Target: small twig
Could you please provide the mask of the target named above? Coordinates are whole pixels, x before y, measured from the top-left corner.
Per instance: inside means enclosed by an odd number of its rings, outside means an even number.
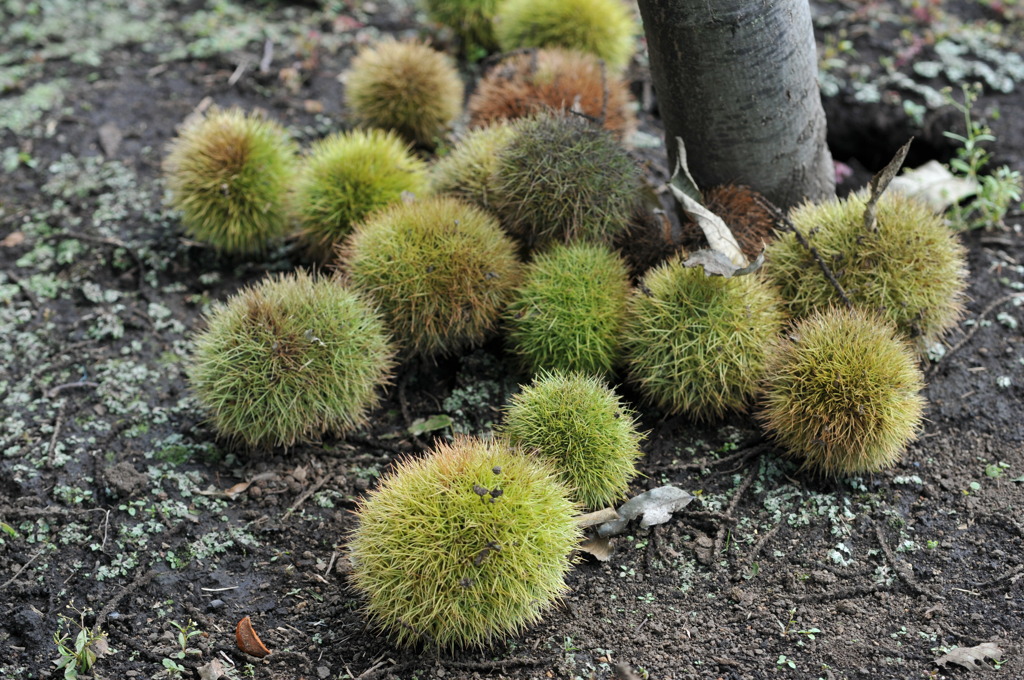
[[[95,388],[99,387],[99,383],[91,381],[77,381],[59,385],[48,390],[46,394],[47,398],[53,399],[62,392],[69,389],[86,387]]]
[[[40,550],[16,571],[14,575],[0,586],[0,590],[6,589],[8,585],[14,582],[27,567],[46,550]]]
[[[401,455],[404,453],[398,446],[371,436],[352,433],[348,433],[344,437],[345,441],[361,444],[365,446],[390,452],[396,455]]]
[[[778,533],[782,526],[782,523],[780,522],[762,536],[755,544],[743,562],[745,565],[749,566],[768,542]]]
[[[809,594],[793,598],[793,602],[797,604],[806,604],[820,602],[827,602],[864,597],[880,591],[885,590],[885,586],[878,584],[874,584],[870,586],[860,586],[839,590],[835,590],[825,593]]]
[[[311,496],[326,484],[334,476],[330,474],[326,474],[315,484],[304,491],[290,508],[285,513],[281,519],[282,522],[286,520]]]
[[[881,526],[875,523],[875,533],[884,554],[889,564],[902,581],[917,595],[922,595],[933,599],[942,600],[946,599],[943,595],[933,592],[926,588],[918,584],[911,574],[901,567],[890,547],[885,539]]]
[[[59,408],[50,442],[47,451],[47,462],[49,466],[53,466],[54,462],[53,458],[58,438],[61,430],[63,426],[65,413],[67,402],[63,400]]]
[[[34,293],[25,282],[22,278],[10,271],[6,271],[6,276],[13,282],[20,287],[26,298],[34,309],[38,312],[40,309],[40,304]]]
[[[66,239],[73,239],[86,242],[117,247],[124,249],[134,260],[139,271],[137,283],[137,289],[141,290],[144,283],[144,277],[145,271],[142,259],[135,250],[130,247],[123,241],[118,238],[98,236],[73,232],[63,232],[43,237],[46,241]]]
[[[274,47],[272,39],[268,38],[265,41],[263,53],[259,66],[259,71],[264,74],[269,73],[274,53]]]
[[[107,617],[119,604],[123,598],[149,582],[156,575],[157,571],[152,569],[139,576],[129,584],[122,589],[110,599],[97,616],[93,629],[94,634],[98,634]]]
[[[724,465],[736,461],[743,461],[762,452],[769,445],[758,438],[742,446],[736,452],[725,457],[714,459],[704,458],[698,461],[686,464],[677,468],[686,471],[698,471]]]
[[[398,389],[398,397],[404,423],[407,431],[418,448],[425,451],[428,447],[418,435],[412,433],[411,427],[412,423],[409,406],[406,397],[406,388],[412,372],[411,370],[403,374],[399,382]]]
[[[993,301],[982,310],[975,319],[975,323],[965,335],[952,347],[948,350],[942,358],[942,362],[938,362],[930,367],[928,372],[931,373],[937,370],[938,366],[963,347],[973,336],[977,331],[980,326],[980,322],[991,312],[997,307],[1005,303],[1018,298],[1024,298],[1024,292],[1019,292],[1006,295]]]
[[[752,484],[756,475],[757,469],[753,467],[748,473],[741,484],[736,490],[724,514],[726,518],[734,519],[734,513],[743,495]],[[727,529],[726,523],[723,522],[719,527],[715,538],[712,554],[715,558],[722,553],[722,545],[724,541]]]
[[[103,524],[103,537],[101,542],[100,551],[104,551],[106,542],[107,542],[109,523],[110,511],[108,508],[105,512],[105,516]]]
[[[786,228],[791,230],[797,238],[801,246],[807,249],[818,265],[828,282],[836,291],[843,302],[848,308],[852,309],[853,305],[836,276],[821,257],[818,253],[818,249],[811,245],[793,222],[786,215],[777,214],[776,216]]]

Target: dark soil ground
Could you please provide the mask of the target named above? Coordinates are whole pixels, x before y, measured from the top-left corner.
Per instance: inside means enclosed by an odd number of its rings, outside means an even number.
[[[539,624],[488,649],[449,654],[396,648],[364,622],[348,581],[345,544],[355,502],[399,455],[419,450],[407,433],[410,419],[444,413],[455,422],[445,431],[487,432],[519,380],[498,342],[433,366],[404,366],[369,428],[348,438],[256,456],[218,444],[183,381],[190,338],[208,305],[266,274],[304,264],[298,250],[288,243],[260,262],[224,257],[187,240],[162,204],[159,162],[176,126],[204,100],[266,109],[305,142],[346,125],[338,76],[360,42],[423,31],[422,17],[405,5],[339,2],[326,9],[228,3],[52,0],[0,4],[0,127],[0,581],[0,677],[54,677],[55,633],[78,634],[79,609],[88,628],[106,634],[111,651],[90,672],[95,678],[216,677],[209,663],[218,660],[228,678],[829,678],[958,678],[973,671],[936,661],[950,650],[993,642],[1003,649],[1002,677],[1024,678],[1024,407],[1023,221],[1020,211],[1007,216],[1008,229],[967,232],[971,277],[967,315],[940,358],[928,364],[928,423],[894,471],[831,483],[808,478],[763,442],[747,415],[707,426],[645,410],[646,456],[632,491],[674,483],[700,498],[664,525],[619,537],[609,562],[583,559],[568,578],[569,596]],[[994,118],[996,161],[1024,170],[1020,52],[1022,9],[1018,3],[870,2],[813,2],[824,76],[835,157],[864,172],[876,170],[911,133],[919,137],[910,165],[954,151],[940,131],[958,124],[948,109],[930,104],[928,89],[977,77],[988,84],[976,111]],[[942,39],[969,46],[927,80],[898,80],[920,61],[933,61]],[[246,615],[273,654],[259,660],[235,647],[235,624]],[[652,185],[663,181],[663,146],[635,152],[649,166]],[[191,620],[200,632],[180,659],[175,627]],[[647,142],[660,138],[657,119],[641,111]],[[632,73],[643,92],[642,60]]]

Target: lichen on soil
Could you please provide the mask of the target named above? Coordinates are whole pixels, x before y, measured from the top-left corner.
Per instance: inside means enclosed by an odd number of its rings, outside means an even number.
[[[289,271],[302,262],[302,248],[286,241],[261,258],[226,257],[184,238],[177,217],[166,209],[158,167],[178,124],[202,102],[264,108],[303,143],[347,126],[338,78],[359,46],[386,35],[410,37],[430,32],[424,15],[407,2],[282,3],[8,0],[0,9],[0,357],[0,649],[0,677],[41,678],[54,675],[54,635],[79,619],[107,636],[110,652],[97,660],[91,677],[174,678],[166,659],[181,665],[187,678],[217,659],[228,678],[613,678],[620,663],[649,678],[960,678],[965,670],[934,663],[948,650],[996,641],[1003,649],[1002,676],[1023,677],[1024,455],[1024,244],[1020,209],[1007,216],[1008,230],[966,232],[971,278],[967,316],[927,364],[927,423],[894,471],[839,481],[811,479],[765,444],[744,414],[706,425],[643,408],[644,455],[629,495],[668,483],[688,490],[699,498],[668,523],[620,537],[608,563],[585,559],[568,575],[569,594],[541,623],[490,648],[449,652],[399,649],[364,621],[345,553],[355,503],[393,463],[436,437],[490,432],[521,376],[498,340],[460,357],[406,365],[367,427],[346,438],[258,454],[218,442],[186,386],[185,364],[205,310],[268,273]],[[993,120],[995,161],[1024,171],[1020,44],[1024,14],[1019,2],[821,2],[813,5],[832,148],[838,159],[873,172],[909,134],[918,134],[917,155],[948,158],[953,149],[942,135],[957,119],[928,94],[963,77],[986,83],[977,113]],[[645,163],[652,186],[665,181],[660,123],[644,109],[635,156]],[[246,615],[272,653],[260,660],[235,646],[235,624]],[[177,625],[201,629],[181,659]],[[436,426],[412,438],[408,423],[421,419]],[[641,64],[629,72],[640,92],[645,75]],[[468,80],[480,67],[463,64]]]

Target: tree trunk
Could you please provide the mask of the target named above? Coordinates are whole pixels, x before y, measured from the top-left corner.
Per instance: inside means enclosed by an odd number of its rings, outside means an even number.
[[[675,168],[677,136],[685,141],[689,169],[702,190],[721,184],[746,185],[766,195],[775,204],[786,209],[806,199],[819,200],[834,196],[835,187],[833,163],[826,144],[826,124],[818,87],[816,52],[808,0],[639,0],[648,46],[652,76],[664,125],[671,164]]]

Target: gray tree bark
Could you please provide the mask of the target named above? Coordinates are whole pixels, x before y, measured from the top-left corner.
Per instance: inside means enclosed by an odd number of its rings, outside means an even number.
[[[808,199],[821,200],[835,195],[834,167],[826,143],[826,124],[818,87],[816,51],[808,0],[638,0],[648,44],[652,76],[664,125],[671,164],[675,168],[677,136],[685,141],[689,169],[702,190],[721,184],[748,185],[784,209]]]

